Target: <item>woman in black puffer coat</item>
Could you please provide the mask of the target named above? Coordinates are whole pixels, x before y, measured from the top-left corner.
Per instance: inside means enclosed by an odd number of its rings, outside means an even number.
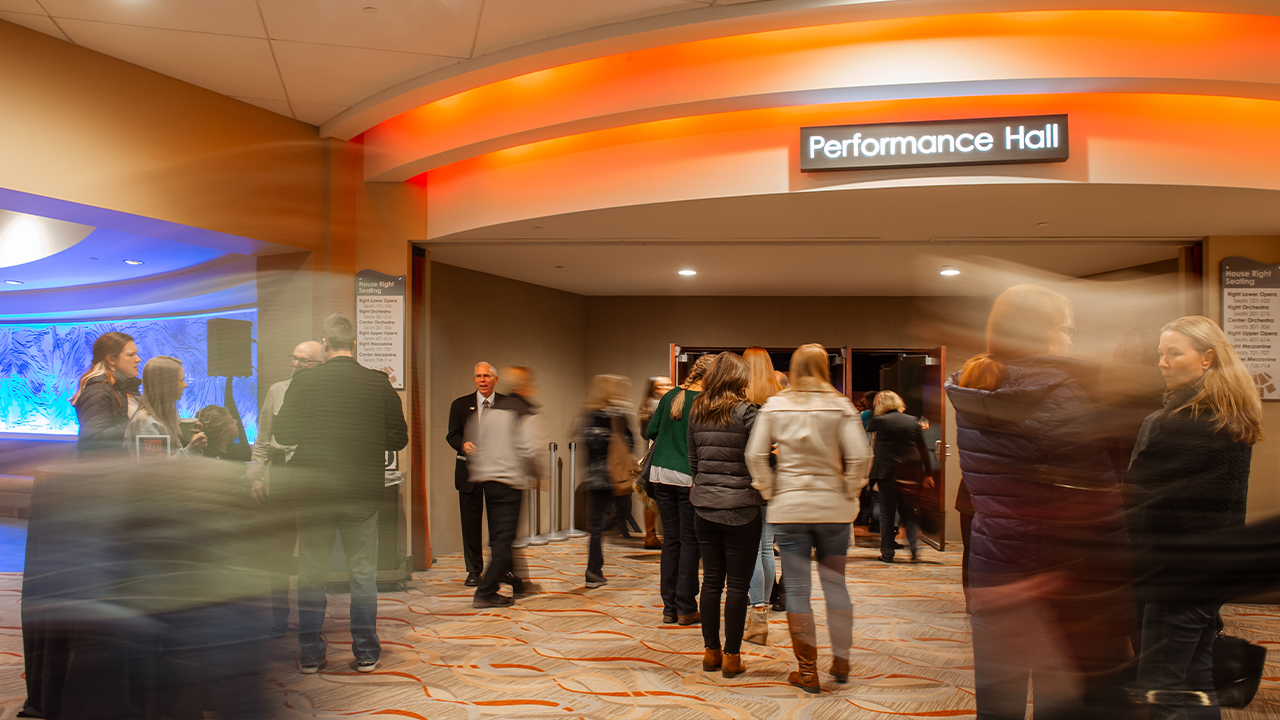
[[[137,348],[132,336],[119,332],[108,332],[96,339],[93,346],[91,367],[82,375],[77,392],[70,401],[76,409],[79,428],[77,447],[79,455],[84,458],[105,452],[122,454],[126,428],[133,413],[140,404],[139,358]]]
[[[1218,326],[1205,317],[1189,316],[1165,325],[1160,338],[1160,368],[1167,384],[1165,408],[1148,416],[1140,431],[1127,477],[1135,542],[1156,547],[1194,535],[1244,526],[1252,448],[1263,436],[1261,407],[1255,382]],[[1219,603],[1184,599],[1160,584],[1161,566],[1140,567],[1140,593],[1148,598],[1142,617],[1138,681],[1150,702],[1151,720],[1171,718],[1215,719],[1220,717],[1213,681],[1213,649],[1218,620]],[[1162,564],[1176,565],[1180,560],[1165,552]]]
[[[721,353],[713,363],[704,382],[704,390],[693,403],[689,426],[689,460],[693,485],[689,499],[695,510],[695,527],[702,556],[704,573],[700,601],[701,622],[705,648],[703,667],[708,672],[721,669],[725,678],[732,678],[743,671],[740,652],[746,618],[749,590],[761,537],[763,497],[752,487],[752,479],[746,464],[745,449],[759,407],[745,400],[750,373],[746,360],[733,353]],[[723,655],[719,623],[721,594],[727,583]]]

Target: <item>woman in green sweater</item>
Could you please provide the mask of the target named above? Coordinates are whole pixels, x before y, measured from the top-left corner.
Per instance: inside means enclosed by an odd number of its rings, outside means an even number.
[[[660,590],[663,603],[663,623],[689,625],[700,623],[698,604],[700,551],[694,526],[695,522],[694,509],[689,500],[692,483],[688,461],[688,414],[694,399],[702,388],[701,381],[716,356],[706,355],[697,360],[690,370],[685,383],[664,395],[649,422],[646,435],[654,444],[651,462],[650,480],[663,524],[663,540],[660,565]]]

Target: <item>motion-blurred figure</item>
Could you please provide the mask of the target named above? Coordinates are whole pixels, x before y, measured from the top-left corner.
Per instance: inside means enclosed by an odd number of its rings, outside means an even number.
[[[199,410],[196,417],[201,432],[205,433],[208,443],[202,452],[202,456],[214,459],[229,460],[240,462],[248,462],[249,456],[243,445],[233,444],[232,441],[239,432],[239,422],[224,406],[210,405]]]
[[[474,587],[479,584],[483,568],[482,526],[485,500],[481,487],[469,481],[468,458],[474,451],[474,447],[465,437],[466,428],[473,419],[477,421],[503,396],[494,391],[499,378],[496,369],[488,362],[481,361],[474,366],[474,381],[478,391],[453,400],[450,410],[446,440],[456,453],[454,481],[459,497],[464,560],[467,575],[464,581],[465,586]]]
[[[857,514],[859,491],[866,481],[871,452],[851,402],[831,386],[826,349],[817,344],[806,344],[795,350],[790,362],[791,388],[769,399],[759,413],[745,454],[755,487],[769,504],[768,515],[782,556],[788,625],[799,670],[789,674],[789,683],[811,694],[822,691],[817,668],[817,633],[811,606],[811,560],[816,557],[829,623],[833,658],[830,671],[836,682],[846,682],[850,671],[849,656],[852,640],[853,611],[845,579],[845,568],[852,523]],[[770,465],[770,456],[776,444],[776,470]]]
[[[877,484],[880,501],[880,560],[887,563],[894,562],[895,549],[894,516],[899,514],[906,533],[912,561],[916,562],[918,555],[918,525],[910,495],[903,492],[908,485],[920,484],[927,489],[933,487],[932,471],[929,464],[929,454],[923,439],[920,419],[906,414],[904,401],[893,391],[882,391],[875,396],[874,415],[869,424],[869,431],[875,434],[874,457],[869,479]]]
[[[766,506],[762,505],[760,509],[762,520],[757,556],[751,580],[748,599],[750,607],[744,640],[755,644],[768,645],[768,613],[776,579],[773,527],[768,522]],[[783,391],[768,351],[764,347],[754,346],[744,350],[743,358],[748,364],[750,377],[746,392],[747,400],[762,407],[769,398]]]
[[[1122,563],[1128,545],[1120,495],[1105,443],[1098,438],[1087,388],[1096,376],[1097,368],[1066,356],[1074,341],[1073,313],[1066,297],[1036,285],[1018,285],[1003,292],[994,303],[986,329],[986,352],[972,358],[945,385],[956,412],[961,467],[975,512],[971,541],[970,583],[977,717],[1019,719],[1025,717],[1029,678],[1033,683],[1035,717],[1107,717],[1118,711],[1122,698],[1116,673],[1133,658],[1129,636],[1133,620],[1132,604],[1122,590],[1128,578]]]
[[[140,404],[139,356],[133,338],[125,333],[108,332],[96,339],[93,346],[91,367],[81,376],[77,390],[70,403],[75,407],[79,429],[78,433],[77,450],[83,458],[95,453],[122,454],[124,435],[130,419]]]
[[[251,480],[250,493],[253,500],[260,505],[255,532],[259,539],[259,557],[270,578],[272,618],[269,634],[273,639],[283,639],[288,631],[289,604],[288,600],[290,567],[297,538],[297,528],[292,499],[292,489],[286,465],[295,447],[280,445],[273,437],[276,417],[279,413],[292,378],[301,371],[316,367],[325,361],[320,342],[304,341],[295,347],[290,357],[291,379],[275,382],[268,390],[259,413],[258,430],[252,453],[252,463],[248,472]]]
[[[527,570],[523,567],[517,568],[512,546],[515,539],[525,490],[537,490],[539,480],[551,478],[547,458],[547,440],[533,401],[535,390],[532,371],[523,367],[512,367],[503,372],[515,383],[511,395],[499,397],[493,407],[476,416],[468,425],[466,435],[474,449],[468,459],[470,481],[479,485],[484,495],[489,517],[490,560],[476,588],[472,606],[478,608],[503,607],[511,605],[516,597],[526,594],[534,589],[527,581]],[[510,584],[514,590],[511,598],[498,593],[502,583]]]
[[[1146,544],[1244,526],[1252,448],[1263,436],[1261,404],[1254,381],[1218,325],[1203,316],[1187,316],[1165,325],[1159,340],[1160,369],[1167,383],[1164,408],[1147,417],[1137,439],[1128,478],[1132,490],[1134,539]],[[1138,679],[1153,720],[1215,720],[1221,717],[1213,682],[1213,649],[1220,604],[1212,602],[1155,601],[1145,603],[1142,621]]]
[[[584,585],[589,588],[601,587],[608,582],[603,573],[604,564],[602,535],[606,524],[607,511],[613,505],[615,494],[632,494],[632,487],[625,488],[625,493],[615,492],[615,471],[622,471],[615,463],[621,464],[630,456],[630,462],[634,464],[634,434],[631,428],[633,420],[628,407],[630,403],[630,384],[627,378],[616,375],[597,375],[592,380],[577,434],[586,451],[587,468],[586,477],[580,486],[591,497],[589,553]],[[619,445],[616,451],[612,446],[615,442]]]
[[[385,451],[398,451],[407,444],[408,434],[400,399],[385,373],[360,366],[354,359],[355,328],[346,316],[334,313],[323,322],[321,338],[326,363],[293,377],[272,432],[279,444],[297,446],[288,467],[298,472],[296,497],[299,557],[298,581],[300,669],[303,674],[317,673],[325,663],[326,646],[321,634],[326,609],[325,584],[336,535],[341,534],[350,580],[350,630],[358,672],[373,672],[380,660],[381,646],[376,632],[378,520],[377,501],[384,488]]]
[[[661,399],[673,386],[671,379],[665,376],[651,376],[646,383],[646,391],[638,409],[639,427],[644,434]],[[644,548],[648,550],[660,550],[663,542],[657,533],[656,526],[659,509],[656,500],[647,493],[639,482],[635,491],[644,506],[644,523],[645,535]]]

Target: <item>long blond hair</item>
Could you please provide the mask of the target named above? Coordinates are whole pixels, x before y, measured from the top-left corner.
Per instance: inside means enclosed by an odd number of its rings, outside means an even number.
[[[1186,402],[1171,411],[1176,412],[1189,408],[1193,416],[1207,414],[1213,418],[1216,431],[1226,430],[1232,439],[1252,446],[1264,438],[1260,397],[1253,378],[1218,325],[1208,318],[1201,316],[1184,316],[1165,325],[1160,333],[1172,331],[1184,335],[1201,354],[1213,350],[1213,361],[1204,371],[1198,392]]]
[[[691,386],[700,382],[715,360],[716,356],[707,354],[698,358],[689,372],[684,383],[680,387],[680,391],[673,399],[669,415],[672,420],[680,420],[682,416],[686,399],[686,392]]]
[[[798,347],[791,356],[790,367],[791,386],[783,392],[818,391],[839,394],[831,384],[830,377],[829,358],[825,347],[815,342]]]
[[[775,370],[766,348],[754,346],[745,350],[742,357],[748,364],[750,375],[750,380],[747,387],[746,396],[750,402],[762,405],[766,402],[768,398],[781,392],[782,387],[775,375]]]
[[[734,411],[739,404],[747,400],[746,392],[750,378],[749,366],[743,358],[732,352],[719,353],[707,374],[704,389],[694,401],[691,411],[691,420],[701,423],[716,426],[726,426],[730,424]]]
[[[135,415],[135,421],[149,415],[160,421],[167,429],[175,444],[181,442],[180,426],[177,410],[177,404],[183,392],[182,385],[184,374],[182,362],[178,359],[170,356],[158,356],[152,358],[145,364],[142,375],[142,395],[139,410]]]
[[[992,390],[1002,387],[1005,377],[1005,363],[1016,358],[1049,354],[1051,336],[1068,322],[1071,314],[1070,302],[1065,296],[1037,285],[1025,284],[1007,288],[994,302],[986,328],[986,351],[968,360],[961,372],[959,383],[961,387]]]
[[[630,380],[623,376],[611,374],[601,374],[593,377],[584,406],[588,411],[597,411],[612,407],[627,408],[630,403]]]

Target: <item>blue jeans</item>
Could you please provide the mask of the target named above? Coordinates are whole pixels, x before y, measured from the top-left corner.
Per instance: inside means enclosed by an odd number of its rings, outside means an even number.
[[[298,591],[300,660],[303,664],[321,662],[325,657],[326,645],[321,635],[326,607],[325,584],[336,535],[340,532],[348,566],[350,583],[350,627],[352,638],[352,650],[358,662],[379,659],[381,648],[376,632],[377,595],[376,572],[378,550],[377,511],[369,506],[354,505],[341,507],[324,507],[299,510],[297,517],[299,545]]]
[[[1213,644],[1216,633],[1219,604],[1182,604],[1148,603],[1144,610],[1141,633],[1141,651],[1138,668],[1138,684],[1141,690],[1170,693],[1148,707],[1151,720],[1217,720],[1221,717],[1212,677]]]
[[[753,606],[764,605],[769,603],[776,577],[776,570],[774,556],[774,532],[773,527],[767,520],[766,508],[762,506],[760,510],[763,523],[758,553],[749,591],[749,604]]]
[[[816,554],[826,608],[833,656],[848,658],[852,640],[852,607],[845,579],[845,564],[851,529],[851,523],[783,524],[774,524],[775,537],[780,550],[788,614],[812,614],[810,602],[811,582],[810,558]]]

